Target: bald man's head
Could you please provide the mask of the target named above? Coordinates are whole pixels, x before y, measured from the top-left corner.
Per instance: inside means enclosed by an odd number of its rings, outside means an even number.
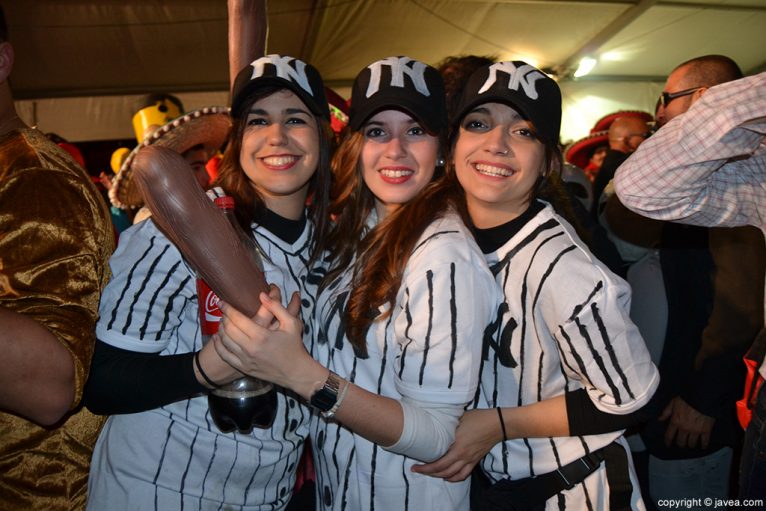
[[[661,126],[687,111],[695,101],[701,97],[709,87],[741,78],[743,74],[739,67],[731,58],[720,55],[707,55],[689,60],[679,65],[671,72],[666,81],[663,92],[668,94],[667,101],[659,105],[656,114],[657,122]]]
[[[633,153],[638,147],[648,136],[649,128],[644,120],[636,117],[619,117],[611,123],[608,134],[610,149],[617,150],[626,153]]]

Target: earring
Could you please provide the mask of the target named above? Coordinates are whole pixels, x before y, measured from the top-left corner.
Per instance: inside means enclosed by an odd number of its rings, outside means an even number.
[[[445,159],[440,157],[440,158],[437,159],[436,164],[438,166],[443,167],[445,164]]]

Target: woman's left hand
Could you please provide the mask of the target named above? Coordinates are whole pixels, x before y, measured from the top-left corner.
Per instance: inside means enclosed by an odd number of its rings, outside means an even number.
[[[445,479],[451,482],[462,481],[469,477],[474,467],[491,449],[494,445],[502,440],[497,412],[495,409],[478,409],[468,411],[463,415],[456,431],[455,441],[446,454],[434,462],[428,464],[414,465],[411,470],[417,473]]]
[[[297,391],[294,387],[295,383],[301,380],[300,375],[315,363],[304,347],[302,339],[303,325],[298,316],[300,305],[299,294],[294,294],[287,308],[264,293],[260,293],[261,309],[252,319],[226,304],[222,306],[222,319],[218,335],[213,338],[216,350],[220,357],[232,366],[245,374],[263,379]],[[274,321],[263,321],[269,314],[273,315]],[[260,324],[268,324],[267,328]]]

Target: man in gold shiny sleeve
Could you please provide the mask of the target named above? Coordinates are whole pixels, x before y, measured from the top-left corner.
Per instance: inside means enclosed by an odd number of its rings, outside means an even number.
[[[113,248],[113,234],[106,206],[85,172],[65,152],[49,141],[38,131],[25,125],[17,115],[8,81],[14,62],[14,50],[7,40],[7,24],[0,8],[0,510],[75,510],[84,508],[90,457],[102,421],[79,406],[95,342],[95,324],[101,290],[108,278],[108,258]]]

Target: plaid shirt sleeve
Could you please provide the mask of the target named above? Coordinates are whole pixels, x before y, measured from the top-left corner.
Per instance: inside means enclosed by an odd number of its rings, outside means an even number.
[[[618,170],[615,177],[615,189],[622,202],[629,208],[647,217],[699,225],[753,225],[766,229],[766,72],[757,75],[719,85],[710,89],[684,114],[673,119],[645,142]]]

